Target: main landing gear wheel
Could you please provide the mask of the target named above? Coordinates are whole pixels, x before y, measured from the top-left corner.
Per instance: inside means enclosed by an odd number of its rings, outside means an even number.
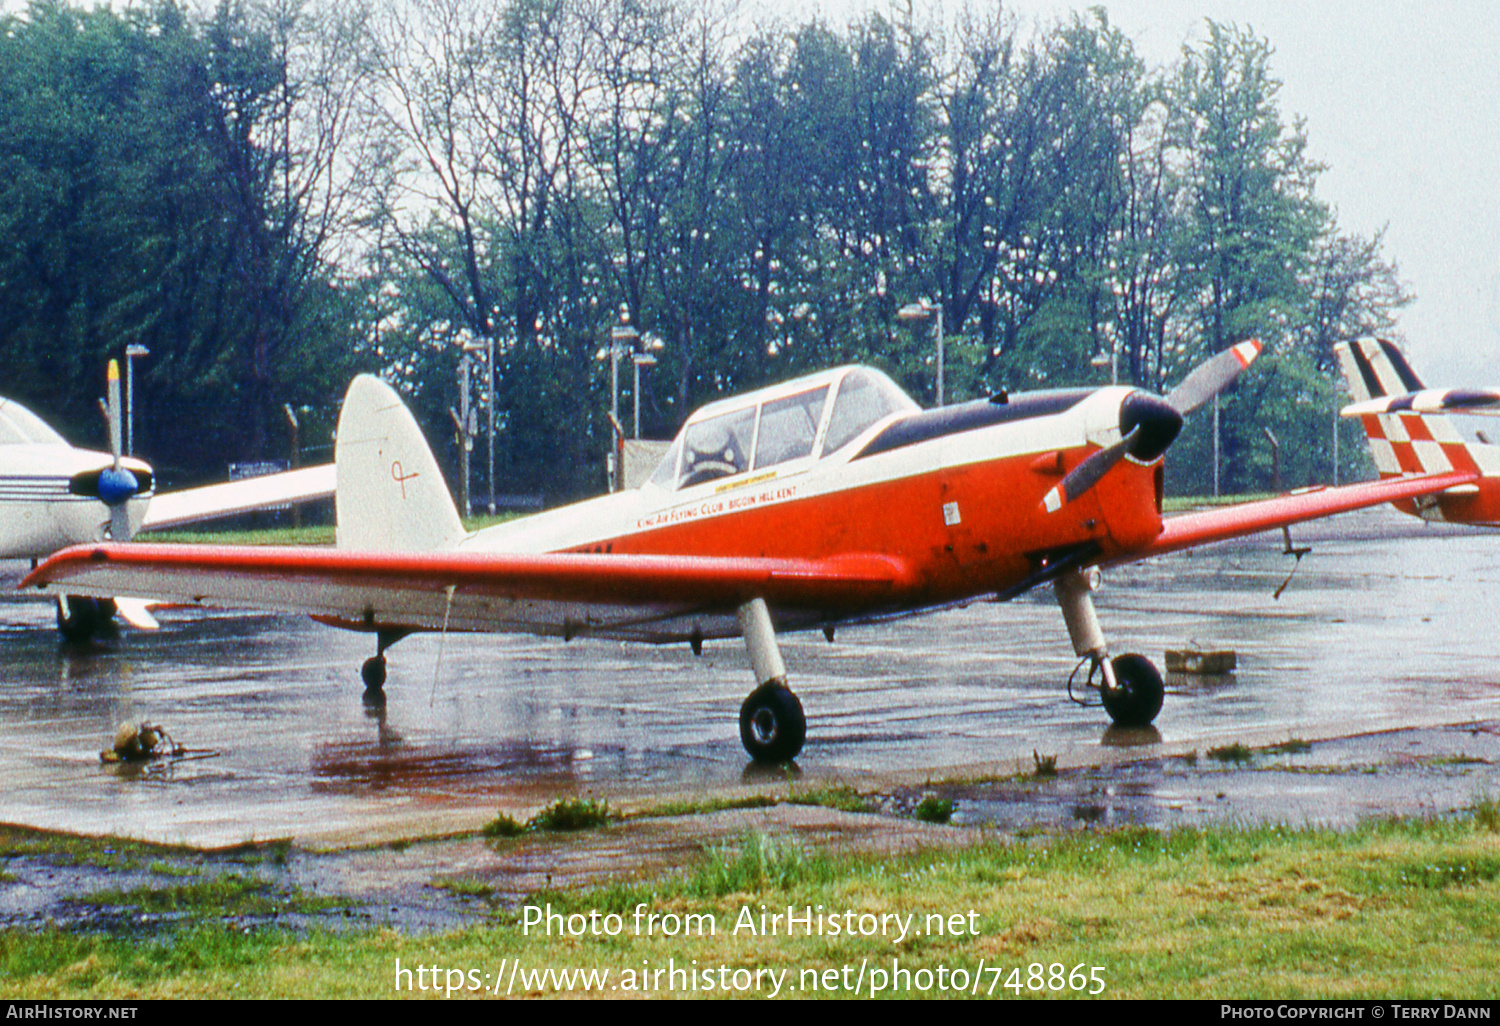
[[[87,641],[113,617],[116,611],[116,602],[112,599],[73,595],[58,596],[56,604],[56,614],[58,630],[67,641],[77,643]]]
[[[1115,724],[1124,727],[1140,727],[1150,725],[1163,705],[1164,688],[1162,677],[1151,662],[1139,654],[1124,654],[1111,661],[1117,685],[1113,690],[1107,686],[1101,689],[1103,705]]]
[[[784,685],[773,681],[760,686],[747,697],[740,710],[740,731],[742,742],[748,754],[758,762],[777,763],[791,760],[799,753],[805,740],[806,728],[805,716],[799,699]]]

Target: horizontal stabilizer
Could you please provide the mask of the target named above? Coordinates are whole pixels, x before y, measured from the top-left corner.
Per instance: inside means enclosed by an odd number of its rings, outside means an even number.
[[[333,463],[229,482],[155,495],[148,508],[141,530],[159,529],[222,517],[283,504],[303,502],[329,497],[335,493],[336,473]]]
[[[1433,389],[1393,396],[1382,396],[1348,405],[1340,411],[1341,416],[1353,418],[1367,415],[1408,414],[1437,414],[1441,413],[1500,416],[1500,389],[1456,389]]]

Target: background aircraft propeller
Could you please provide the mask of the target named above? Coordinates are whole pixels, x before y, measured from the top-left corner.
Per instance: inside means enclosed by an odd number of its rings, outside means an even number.
[[[122,465],[122,414],[118,363],[112,360],[108,363],[107,398],[99,403],[106,422],[113,461],[111,465],[99,471],[76,475],[70,483],[72,493],[97,497],[109,510],[109,537],[117,541],[128,541],[131,535],[127,502],[142,490],[142,483],[133,471]]]
[[[1164,398],[1138,391],[1130,393],[1121,404],[1120,415],[1121,440],[1090,455],[1071,471],[1044,497],[1043,506],[1049,512],[1055,512],[1093,487],[1127,454],[1147,463],[1162,455],[1179,432],[1185,415],[1201,406],[1233,381],[1259,354],[1263,347],[1259,340],[1250,340],[1227,349],[1200,364]]]

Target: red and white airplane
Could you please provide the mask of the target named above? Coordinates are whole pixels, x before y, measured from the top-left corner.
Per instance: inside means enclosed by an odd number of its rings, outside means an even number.
[[[142,460],[121,456],[120,375],[116,361],[109,361],[105,410],[111,445],[110,453],[75,448],[31,410],[12,400],[0,398],[0,558],[39,558],[70,545],[107,539],[127,541],[141,531],[206,520],[282,503],[306,501],[334,494],[335,466],[326,465],[228,483],[157,494],[152,468]],[[137,626],[155,626],[142,601],[58,593],[58,626],[65,636],[78,641],[91,635],[118,611]]]
[[[323,622],[376,634],[377,651],[361,672],[375,700],[386,678],[385,648],[413,631],[472,630],[701,644],[706,639],[743,636],[757,685],[740,712],[741,741],[757,761],[791,760],[803,746],[806,719],[787,683],[776,632],[838,626],[990,597],[1005,600],[1044,583],[1053,585],[1074,647],[1115,723],[1148,724],[1161,708],[1163,680],[1149,661],[1135,654],[1111,659],[1091,598],[1100,566],[1126,563],[1201,544],[1464,484],[1474,475],[1460,472],[1321,490],[1162,519],[1162,458],[1188,412],[1210,398],[1259,353],[1259,343],[1248,341],[1206,362],[1165,399],[1130,387],[1036,391],[923,411],[886,376],[868,367],[841,367],[705,406],[689,417],[654,476],[643,486],[468,534],[464,531],[436,462],[410,412],[391,388],[373,376],[355,378],[344,402],[337,438],[337,544],[331,549],[98,544],[78,546],[52,557],[21,584],[55,593],[146,594],[173,601],[309,612]]]
[[[1475,480],[1435,493],[1396,503],[1404,512],[1429,520],[1500,527],[1500,446],[1465,439],[1446,414],[1500,416],[1500,389],[1426,389],[1398,348],[1391,342],[1376,338],[1338,344],[1336,350],[1347,385],[1356,402],[1340,410],[1343,417],[1358,417],[1365,431],[1372,456],[1381,479],[1409,478],[1456,471],[1471,473]]]

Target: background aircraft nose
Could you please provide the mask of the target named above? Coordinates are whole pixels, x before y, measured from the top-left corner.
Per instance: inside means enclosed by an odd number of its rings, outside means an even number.
[[[1128,395],[1122,403],[1120,411],[1120,430],[1123,437],[1129,436],[1127,451],[1136,460],[1149,463],[1162,455],[1179,434],[1183,424],[1183,415],[1165,399],[1149,393],[1137,391]]]

